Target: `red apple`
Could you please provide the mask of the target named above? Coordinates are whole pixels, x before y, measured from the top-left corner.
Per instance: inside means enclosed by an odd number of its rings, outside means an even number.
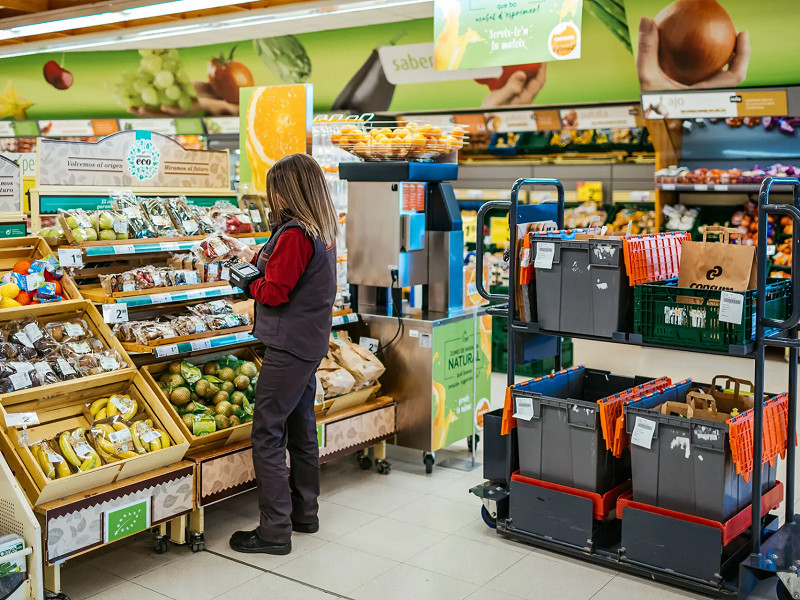
[[[51,85],[57,89],[61,90],[65,90],[71,87],[73,83],[73,76],[71,72],[63,68],[54,60],[49,60],[44,66],[43,71],[45,80]]]
[[[499,89],[505,86],[511,75],[517,72],[523,72],[528,80],[532,78],[537,74],[541,67],[541,63],[503,66],[501,76],[494,78],[484,78],[474,80],[480,84],[485,85],[492,91]]]

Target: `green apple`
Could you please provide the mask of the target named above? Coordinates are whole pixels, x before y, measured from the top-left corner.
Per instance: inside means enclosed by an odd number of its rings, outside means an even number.
[[[79,243],[83,242],[88,241],[88,236],[86,232],[89,230],[77,227],[71,230],[72,235],[75,240]]]
[[[130,238],[129,237],[127,233],[117,233],[116,235],[116,239],[118,240],[122,240]]]
[[[89,220],[91,224],[94,229],[99,229],[99,216],[95,213],[93,213],[89,215]]]
[[[112,240],[116,240],[117,238],[115,233],[113,230],[103,229],[99,235],[99,239],[107,241]]]
[[[107,212],[102,212],[99,217],[99,226],[101,230],[113,230],[113,225],[114,221],[112,215]]]
[[[77,218],[73,216],[67,216],[65,220],[68,227],[72,230],[73,230],[79,227],[79,222]]]
[[[85,228],[84,231],[86,236],[86,240],[89,241],[97,241],[98,237],[97,231],[95,229]]]

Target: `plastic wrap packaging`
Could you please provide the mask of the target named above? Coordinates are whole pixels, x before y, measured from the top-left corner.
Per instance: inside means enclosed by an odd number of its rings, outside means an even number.
[[[249,215],[254,232],[267,232],[269,228],[262,197],[255,194],[245,193],[240,198],[240,203],[245,214]]]
[[[45,325],[45,329],[50,336],[58,343],[63,344],[70,342],[77,342],[94,337],[86,321],[82,319],[71,319],[71,320],[60,322],[50,322]]]
[[[224,201],[218,201],[209,211],[218,231],[222,231],[229,235],[253,233],[253,225],[252,220],[246,212]]]
[[[77,370],[83,376],[88,376],[95,375],[107,372],[113,372],[128,366],[124,360],[115,349],[103,349],[79,357],[77,360]]]
[[[238,248],[243,248],[246,246],[235,239],[218,235],[212,235],[192,246],[192,253],[200,260],[204,263],[208,263],[223,260],[227,260],[235,256],[234,250]]]
[[[71,475],[73,472],[70,465],[58,449],[58,444],[50,440],[41,440],[30,445],[29,448],[34,458],[48,479],[53,480]]]
[[[58,209],[63,216],[72,236],[76,242],[80,243],[93,241],[97,241],[99,237],[98,230],[99,222],[96,214],[90,214],[82,209],[74,209],[68,210]]]
[[[167,285],[172,286],[192,285],[194,284],[201,283],[201,279],[197,272],[193,270],[183,269],[176,270],[169,270],[164,272],[167,277]]]
[[[218,228],[215,223],[208,210],[204,207],[193,205],[188,205],[189,210],[197,223],[199,229],[198,233],[203,234],[211,234],[217,232]]]
[[[96,414],[102,417],[93,421],[90,432],[95,449],[106,464],[138,456],[130,429],[130,423],[126,421],[120,416],[106,417],[108,398],[103,398],[87,406],[88,411],[91,411],[93,406],[102,406]]]
[[[98,218],[97,220],[99,232],[99,239],[105,241],[128,239],[129,237],[128,223],[127,218],[122,211],[112,210],[102,210],[97,212]]]
[[[172,320],[171,324],[178,336],[186,336],[204,333],[209,330],[209,326],[203,318],[195,315],[181,315]]]
[[[175,237],[180,234],[173,225],[168,211],[162,199],[155,196],[155,198],[145,198],[141,199],[141,206],[154,229],[156,233],[157,237]]]
[[[247,313],[228,313],[230,314],[214,315],[209,315],[204,318],[210,329],[215,330],[229,329],[252,324],[250,317]]]
[[[0,393],[7,393],[35,387],[42,385],[42,380],[35,368],[30,362],[8,361],[4,361],[0,363]]]
[[[200,226],[185,197],[181,197],[165,199],[164,202],[173,222],[183,235],[191,236],[201,234]]]
[[[228,299],[219,299],[188,307],[189,311],[198,316],[208,316],[230,314],[235,313],[235,307]]]
[[[70,465],[79,471],[86,471],[101,466],[102,462],[100,456],[95,449],[89,442],[84,427],[71,430],[63,431],[56,436],[60,452]]]
[[[59,343],[51,336],[46,327],[40,326],[36,319],[29,317],[20,322],[16,322],[20,330],[32,344],[39,356],[44,357],[48,356],[58,349]]]
[[[148,220],[146,215],[139,203],[137,197],[131,191],[111,191],[109,195],[113,203],[114,209],[121,212],[127,220],[129,237],[136,239],[156,238],[155,230]]]

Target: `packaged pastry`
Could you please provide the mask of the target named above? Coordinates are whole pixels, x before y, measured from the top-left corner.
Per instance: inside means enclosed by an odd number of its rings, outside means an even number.
[[[167,210],[161,198],[156,197],[154,198],[143,198],[141,201],[141,207],[155,230],[157,237],[174,237],[179,235],[174,226]]]
[[[157,322],[143,321],[138,323],[139,326],[133,328],[133,333],[135,338],[135,342],[144,345],[149,345],[153,342],[166,339],[177,337],[174,327],[170,323],[162,322]]]
[[[116,350],[104,348],[104,349],[82,356],[78,359],[77,366],[79,373],[84,376],[96,375],[106,372],[112,372],[128,366]]]
[[[61,344],[80,341],[93,337],[93,335],[86,321],[82,319],[76,318],[68,321],[60,322],[50,322],[45,325],[45,329],[54,340]]]
[[[226,314],[211,315],[204,318],[211,329],[216,330],[226,329],[244,326],[251,323],[250,316],[246,313],[230,313]]]
[[[48,360],[40,359],[42,360],[36,360],[31,363],[42,385],[46,385],[56,383],[63,380],[61,379],[53,368]]]
[[[74,379],[79,376],[77,362],[72,359],[63,357],[56,354],[49,357],[45,361],[59,378],[62,381]]]
[[[200,232],[200,227],[191,210],[185,197],[181,196],[176,198],[171,198],[164,200],[167,209],[174,223],[179,229],[182,234],[187,236],[198,235]]]
[[[235,311],[234,305],[228,299],[218,299],[189,307],[189,311],[196,315],[203,316],[218,315],[234,313]]]
[[[209,327],[203,318],[195,315],[181,315],[172,320],[171,324],[178,336],[183,336],[194,335],[204,333],[209,330]]]
[[[104,348],[103,344],[95,338],[86,338],[79,341],[73,341],[65,343],[60,347],[59,352],[61,356],[77,361],[79,366],[82,365],[81,360],[86,356],[101,352]]]
[[[136,239],[154,238],[156,235],[155,230],[148,220],[142,208],[139,204],[137,197],[131,191],[112,191],[109,195],[113,202],[114,209],[121,212],[126,217],[129,233],[129,237]]]
[[[19,328],[33,345],[40,356],[48,356],[58,348],[59,344],[54,340],[45,327],[40,326],[36,319],[29,317],[19,323]]]
[[[264,232],[268,231],[268,224],[261,197],[255,194],[243,194],[240,198],[240,205],[242,209],[250,217],[253,231],[258,232]]]

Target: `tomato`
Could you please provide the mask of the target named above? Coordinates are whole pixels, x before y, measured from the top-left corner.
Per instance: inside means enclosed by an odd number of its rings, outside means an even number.
[[[222,55],[209,61],[207,68],[210,86],[217,96],[231,103],[239,103],[239,89],[245,87],[252,87],[254,83],[253,75],[246,65],[238,61],[233,60],[233,55],[236,48],[235,46],[227,58]]]
[[[475,80],[477,83],[488,86],[489,89],[493,91],[501,88],[505,86],[512,74],[519,72],[523,72],[528,80],[532,78],[537,74],[541,67],[541,63],[504,66],[500,76],[496,78],[484,78]]]

